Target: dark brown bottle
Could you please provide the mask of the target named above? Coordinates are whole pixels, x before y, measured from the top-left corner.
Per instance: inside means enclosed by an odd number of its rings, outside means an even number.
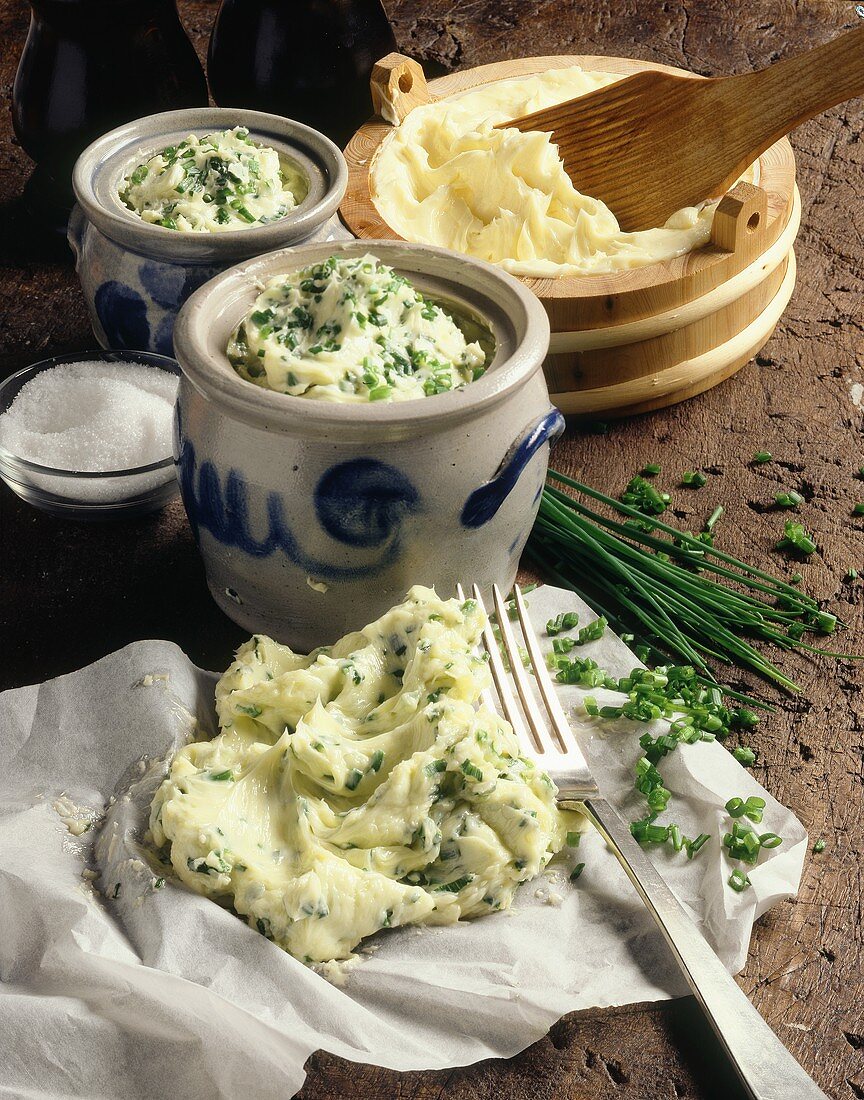
[[[391,27],[379,0],[222,0],[210,41],[208,75],[213,96],[220,106],[246,107],[280,114],[316,127],[342,147],[372,112],[369,78],[374,62],[397,48]]]
[[[39,165],[33,185],[43,200],[51,191],[58,205],[71,206],[71,171],[78,154],[100,134],[131,119],[166,110],[208,104],[206,81],[200,62],[181,25],[174,0],[31,0],[31,24],[15,79],[13,91],[13,124],[22,147]]]

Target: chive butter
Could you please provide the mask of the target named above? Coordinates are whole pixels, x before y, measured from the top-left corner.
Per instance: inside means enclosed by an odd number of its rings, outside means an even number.
[[[479,378],[487,367],[487,355],[478,339],[470,339],[445,308],[425,297],[408,280],[370,254],[357,258],[330,257],[325,262],[270,280],[232,336],[226,352],[242,378],[259,386],[290,395],[339,402],[403,401],[448,392]]]
[[[224,232],[268,224],[282,218],[305,197],[309,186],[300,171],[281,159],[275,149],[254,143],[247,130],[238,127],[200,137],[192,134],[173,146],[167,146],[134,168],[124,180],[120,193],[121,201],[145,222],[180,232]]]

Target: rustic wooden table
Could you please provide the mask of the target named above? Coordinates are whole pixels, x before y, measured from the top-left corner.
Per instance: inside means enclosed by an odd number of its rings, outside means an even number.
[[[849,623],[844,648],[864,650],[864,580],[843,579],[851,567],[864,572],[864,518],[852,518],[852,504],[864,498],[862,438],[864,381],[864,150],[861,100],[823,115],[793,134],[803,206],[797,291],[774,336],[757,360],[719,388],[672,409],[612,425],[605,436],[571,430],[555,449],[554,464],[612,493],[646,462],[659,460],[670,488],[684,469],[701,469],[710,475],[703,491],[676,493],[675,514],[689,526],[700,522],[720,502],[727,509],[720,530],[723,548],[776,571],[786,564],[772,549],[783,521],[768,506],[777,488],[796,489],[806,498],[801,516],[820,546],[805,568],[803,586]],[[827,845],[808,859],[798,900],[776,907],[757,924],[742,985],[783,1040],[833,1099],[864,1097],[864,977],[862,973],[864,669],[852,663],[797,657],[784,660],[804,690],[761,724],[750,740],[759,752],[755,775]],[[223,668],[243,634],[211,602],[180,503],[157,516],[111,527],[61,523],[29,508],[2,487],[2,687],[36,681],[79,667],[136,638],[169,637],[204,667]],[[504,0],[398,0],[387,5],[403,50],[446,67],[467,66],[520,55],[570,52],[627,55],[715,74],[747,71],[828,39],[857,22],[854,3],[828,0]],[[309,1062],[304,1100],[355,1096],[389,1098],[572,1097],[645,1099],[732,1096],[692,1000],[574,1014],[559,1022],[547,1037],[516,1058],[445,1072],[398,1074],[317,1054]],[[0,377],[42,357],[94,346],[71,262],[11,252],[6,239],[0,259]],[[24,0],[0,0],[0,91],[6,108],[0,117],[0,211],[7,226],[30,166],[12,137],[9,110],[13,73],[29,18]],[[216,6],[212,0],[180,0],[181,16],[203,52]],[[755,469],[748,459],[765,447],[778,461]]]

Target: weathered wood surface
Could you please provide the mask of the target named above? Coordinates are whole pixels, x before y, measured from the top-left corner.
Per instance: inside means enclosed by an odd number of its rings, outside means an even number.
[[[678,517],[695,526],[719,502],[727,509],[720,532],[724,547],[755,562],[782,569],[783,559],[771,550],[783,520],[767,507],[778,488],[797,489],[807,500],[800,513],[820,543],[802,582],[850,624],[843,646],[864,649],[864,582],[842,579],[851,566],[864,573],[864,519],[851,517],[852,505],[864,497],[864,483],[854,475],[863,460],[864,328],[861,309],[864,292],[864,150],[861,101],[832,110],[794,133],[803,209],[797,290],[782,322],[759,358],[722,386],[679,407],[614,425],[607,436],[570,432],[554,453],[556,465],[614,492],[646,461],[663,462],[663,482],[672,488],[685,468],[710,473],[705,490],[674,494]],[[799,899],[779,906],[758,923],[742,984],[777,1032],[833,1099],[864,1098],[864,977],[862,973],[862,756],[864,752],[864,671],[850,662],[785,658],[805,690],[765,721],[750,740],[760,753],[754,773],[827,844],[823,854],[809,858]],[[170,636],[203,665],[221,667],[241,635],[210,602],[180,505],[139,523],[92,528],[56,522],[22,505],[2,489],[2,675],[4,687],[73,669],[136,637]],[[828,0],[507,0],[404,0],[388,4],[401,49],[446,67],[475,65],[520,55],[605,52],[691,68],[701,74],[742,73],[826,40],[857,22],[853,3]],[[555,1026],[549,1036],[515,1059],[445,1072],[401,1075],[320,1055],[311,1058],[303,1100],[349,1097],[473,1100],[561,1097],[612,1100],[730,1097],[691,1001],[674,1004],[575,1014]],[[0,270],[0,374],[49,354],[93,346],[72,267],[25,254]],[[8,109],[14,66],[28,24],[25,0],[0,0],[0,96],[0,214],[19,192],[28,171],[27,159],[11,139]],[[216,4],[181,0],[180,11],[199,48],[204,46]],[[772,451],[778,462],[755,470],[747,461],[761,447]]]

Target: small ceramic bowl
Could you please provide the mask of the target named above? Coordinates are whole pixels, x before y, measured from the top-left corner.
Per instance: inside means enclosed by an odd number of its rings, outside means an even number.
[[[535,296],[515,279],[490,265],[441,249],[396,241],[312,246],[273,253],[227,271],[197,291],[180,311],[174,335],[182,376],[176,409],[176,451],[183,499],[203,557],[210,591],[224,612],[249,631],[266,633],[305,651],[369,622],[402,598],[412,584],[434,585],[442,595],[454,595],[456,584],[509,587],[535,517],[547,467],[549,442],[563,430],[563,417],[550,404],[541,366],[550,340],[548,318]],[[230,334],[252,306],[263,281],[336,255],[356,257],[370,251],[434,300],[483,322],[495,340],[494,358],[481,379],[448,393],[398,403],[340,404],[275,393],[240,379],[225,355]]]
[[[147,465],[111,471],[75,471],[45,466],[12,452],[0,443],[0,477],[18,497],[35,507],[61,518],[90,521],[132,518],[163,508],[179,492],[173,454]],[[24,385],[36,375],[61,364],[96,361],[135,364],[159,369],[176,375],[180,373],[175,360],[159,355],[136,352],[82,352],[68,354],[41,361],[13,374],[0,384],[0,414],[6,412]]]
[[[73,186],[77,200],[69,220],[68,237],[97,340],[104,347],[142,349],[171,356],[173,327],[180,305],[202,284],[235,263],[291,244],[349,237],[334,214],[344,194],[348,173],[342,154],[330,140],[312,128],[280,116],[232,108],[193,108],[158,114],[135,120],[104,134],[81,153],[73,171]],[[123,203],[119,195],[123,180],[136,166],[162,148],[178,142],[191,133],[201,135],[237,126],[247,127],[254,142],[272,147],[302,172],[308,182],[308,195],[286,216],[270,224],[220,233],[184,233],[147,223]]]

